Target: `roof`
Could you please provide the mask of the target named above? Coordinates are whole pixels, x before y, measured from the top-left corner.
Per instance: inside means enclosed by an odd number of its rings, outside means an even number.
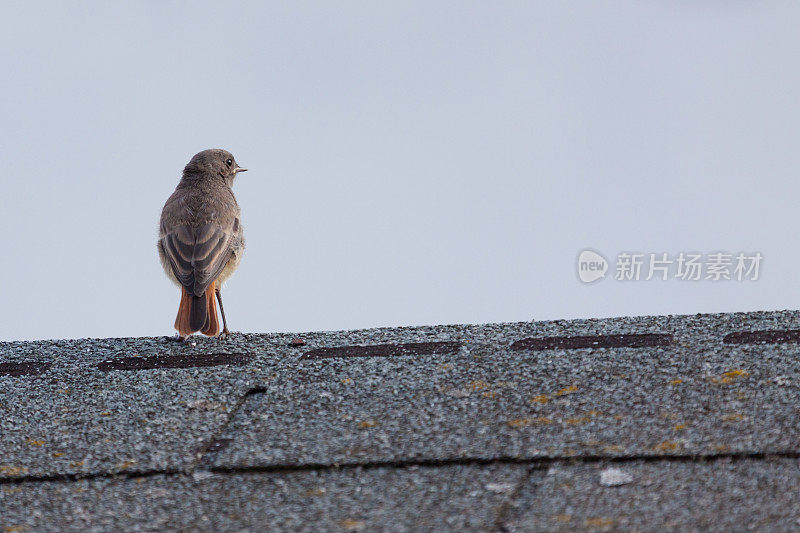
[[[800,410],[800,311],[766,312],[400,328],[296,334],[236,334],[226,343],[201,337],[185,345],[162,338],[88,339],[0,343],[0,522],[7,530],[135,530],[170,529],[237,530],[270,527],[295,530],[439,530],[712,529],[796,529],[800,521],[800,425],[796,424]]]

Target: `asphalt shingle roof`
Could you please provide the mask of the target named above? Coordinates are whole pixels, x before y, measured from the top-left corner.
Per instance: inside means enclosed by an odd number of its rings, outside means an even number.
[[[162,338],[90,339],[0,344],[0,524],[9,530],[145,530],[175,528],[210,530],[262,529],[266,526],[314,530],[527,530],[792,529],[800,527],[800,467],[800,394],[800,311],[769,312],[385,329],[300,334],[307,344],[293,347],[294,334],[237,334],[225,344],[204,337],[184,346]]]

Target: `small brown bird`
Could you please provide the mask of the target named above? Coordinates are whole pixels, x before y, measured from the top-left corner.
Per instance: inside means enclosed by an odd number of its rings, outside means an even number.
[[[174,327],[178,330],[179,340],[186,340],[191,334],[198,332],[224,340],[230,335],[221,298],[221,285],[237,268],[244,250],[243,229],[240,220],[240,209],[232,191],[233,182],[237,174],[247,170],[238,166],[232,154],[222,149],[210,149],[197,153],[184,168],[182,179],[164,206],[161,216],[158,249],[162,265],[168,277],[181,287],[181,299]],[[222,315],[223,329],[220,333],[216,308],[215,295]]]

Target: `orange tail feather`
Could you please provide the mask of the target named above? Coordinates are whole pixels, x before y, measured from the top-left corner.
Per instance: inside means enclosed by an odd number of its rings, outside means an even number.
[[[174,325],[175,329],[178,330],[180,336],[184,337],[193,333],[190,323],[192,296],[187,292],[185,288],[182,288],[180,304]]]
[[[205,298],[206,296],[206,306],[208,314],[208,318],[206,323],[206,327],[202,332],[204,335],[215,336],[220,333],[220,329],[215,298],[215,289],[217,282],[213,282],[206,291]]]

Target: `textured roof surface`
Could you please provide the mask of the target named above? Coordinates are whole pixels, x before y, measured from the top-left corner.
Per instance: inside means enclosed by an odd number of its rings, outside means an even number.
[[[7,531],[153,529],[248,530],[270,526],[296,530],[529,530],[794,529],[800,527],[800,423],[800,311],[384,329],[300,334],[307,344],[292,347],[293,334],[237,334],[227,343],[201,338],[185,346],[162,338],[94,339],[0,344],[0,523]]]

